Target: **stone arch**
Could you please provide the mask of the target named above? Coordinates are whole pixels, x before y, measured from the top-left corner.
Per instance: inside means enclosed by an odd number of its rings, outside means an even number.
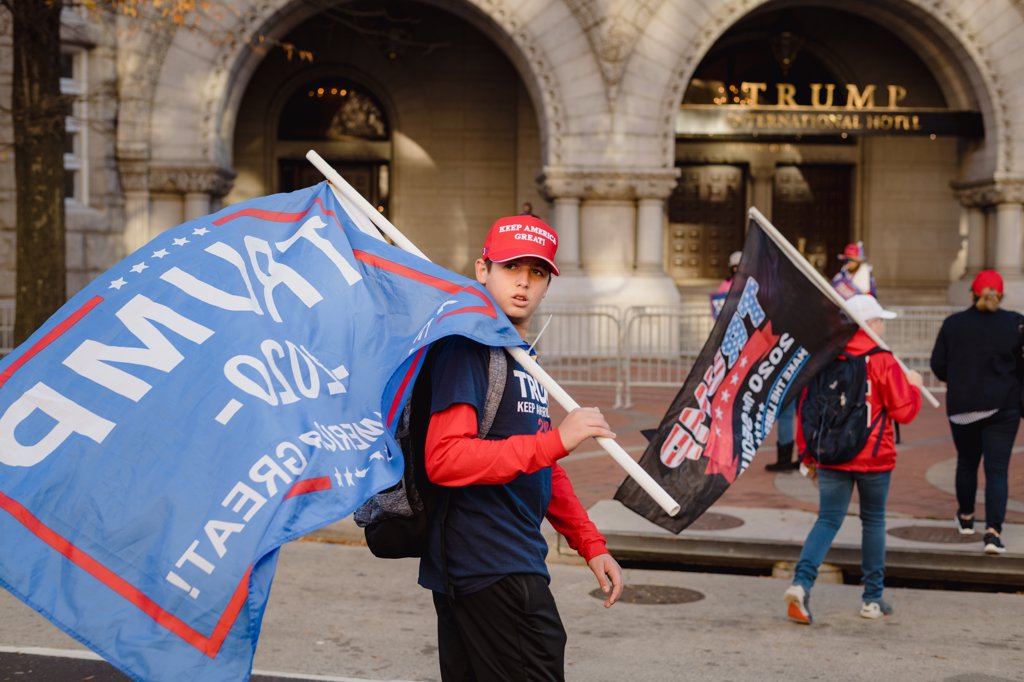
[[[270,0],[245,6],[223,30],[235,39],[216,46],[194,34],[179,31],[166,51],[165,63],[193,64],[196,68],[164,67],[150,101],[149,145],[154,163],[173,163],[180,161],[203,162],[222,168],[230,168],[234,116],[248,82],[263,56],[255,53],[247,42],[256,35],[279,38],[320,10],[319,6],[294,0]],[[529,8],[498,0],[467,0],[458,3],[422,0],[426,3],[458,15],[489,36],[513,63],[533,101],[541,133],[543,163],[558,165],[569,162],[578,151],[573,138],[595,132],[594,117],[608,114],[605,98],[580,98],[577,93],[604,92],[599,69],[587,41],[570,11],[563,5]],[[170,130],[196,129],[195,142],[183,144]],[[197,89],[194,75],[198,73],[205,74]]]
[[[986,3],[985,10],[965,17],[957,4],[946,0],[900,0],[896,3],[868,2],[851,4],[821,0],[812,0],[805,4],[858,13],[899,33],[944,85],[944,92],[952,107],[977,108],[982,114],[987,132],[985,142],[967,158],[963,171],[964,178],[987,178],[1018,173],[1022,163],[1012,145],[1014,130],[1020,126],[1013,116],[1011,97],[1004,85],[1006,67],[991,53],[990,44],[1024,31],[1024,4],[1020,0]],[[664,3],[649,23],[646,39],[639,42],[624,76],[619,110],[626,118],[631,112],[622,108],[632,97],[654,87],[643,66],[653,61],[671,65],[665,76],[657,109],[660,126],[659,162],[671,167],[674,151],[674,118],[685,87],[700,61],[718,39],[745,14],[769,4],[772,0],[733,0],[699,16],[686,15],[686,8]],[[674,56],[664,57],[666,49],[675,52]],[[1008,19],[1012,28],[1004,28]]]

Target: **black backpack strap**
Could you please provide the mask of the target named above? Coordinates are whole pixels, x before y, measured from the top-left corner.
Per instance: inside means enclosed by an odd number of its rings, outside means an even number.
[[[880,415],[873,422],[869,431],[873,431],[875,424],[881,419],[881,427],[879,431],[875,446],[873,450],[872,457],[877,456],[887,423],[887,410],[883,407]],[[859,356],[865,357],[877,354],[886,353],[891,354],[891,350],[886,349],[876,346]],[[899,443],[898,423],[896,425],[895,443]]]
[[[876,423],[881,419],[881,427],[878,433],[875,446],[872,453],[872,457],[876,457],[880,448],[881,440],[883,439],[887,421],[887,413],[884,407],[883,408],[880,415],[875,419],[874,423]],[[873,431],[873,423],[872,425],[871,431]]]

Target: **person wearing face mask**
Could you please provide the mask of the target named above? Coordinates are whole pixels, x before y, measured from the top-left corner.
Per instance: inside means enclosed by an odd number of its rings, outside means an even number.
[[[944,319],[932,352],[930,364],[935,376],[947,384],[946,407],[957,455],[955,486],[958,503],[955,519],[959,533],[969,535],[975,532],[975,506],[979,465],[984,461],[985,481],[985,517],[984,550],[986,554],[1000,554],[1006,551],[1001,536],[1008,498],[1008,466],[1021,415],[1022,367],[1022,335],[1024,315],[1000,308],[1004,289],[1002,276],[994,270],[984,270],[976,276],[971,286],[973,305]]]

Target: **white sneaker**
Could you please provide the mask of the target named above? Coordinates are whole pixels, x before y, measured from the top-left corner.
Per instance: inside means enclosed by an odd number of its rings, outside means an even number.
[[[893,607],[883,600],[868,602],[863,602],[860,612],[860,616],[867,619],[877,619],[893,613]]]
[[[809,596],[801,585],[791,585],[784,594],[785,599],[788,605],[787,614],[790,619],[796,622],[804,624],[811,624],[812,618],[809,608]]]

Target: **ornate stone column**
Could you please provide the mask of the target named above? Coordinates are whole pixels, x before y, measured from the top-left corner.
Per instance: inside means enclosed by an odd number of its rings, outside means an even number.
[[[579,274],[581,270],[580,259],[580,206],[583,193],[582,182],[569,173],[555,169],[546,169],[537,179],[542,195],[554,203],[553,226],[558,236],[559,242],[557,258],[562,276]]]
[[[231,187],[235,174],[224,169],[212,167],[155,167],[150,170],[150,191],[176,197],[180,203],[180,216],[183,221],[189,221],[211,213],[213,201],[227,194]],[[156,230],[152,236],[181,222],[176,221],[169,224],[154,225]]]
[[[561,261],[572,265],[549,295],[551,300],[597,304],[612,304],[623,308],[634,305],[661,305],[678,303],[678,290],[663,269],[664,218],[664,201],[675,185],[678,172],[675,168],[648,170],[597,170],[547,167],[539,179],[544,192],[555,204],[558,232],[568,256]]]
[[[962,303],[969,301],[968,286],[971,278],[980,270],[991,267],[999,271],[1004,279],[1007,297],[1018,302],[1024,299],[1024,222],[1022,212],[1024,201],[1024,179],[1006,179],[997,181],[954,186],[964,211],[963,221],[967,232],[967,253],[964,278],[951,284],[949,297],[951,302]]]
[[[665,202],[678,182],[679,170],[674,168],[669,171],[649,174],[638,182],[636,188],[638,197],[636,269],[638,273],[649,273],[665,275],[664,261],[665,232],[667,228],[667,220],[665,208]]]
[[[774,188],[774,180],[776,169],[774,161],[770,163],[751,164],[749,171],[752,183],[751,194],[752,205],[758,209],[765,217],[771,220],[772,215]]]
[[[985,268],[990,259],[988,253],[988,242],[987,218],[984,206],[986,201],[985,192],[974,189],[964,189],[956,191],[956,196],[961,205],[960,230],[961,236],[965,237],[965,253],[958,255],[957,267],[962,275],[971,276]]]
[[[120,148],[118,152],[118,165],[121,183],[124,193],[125,219],[123,237],[125,253],[131,253],[149,241],[149,200],[148,151],[144,149],[130,149]]]

